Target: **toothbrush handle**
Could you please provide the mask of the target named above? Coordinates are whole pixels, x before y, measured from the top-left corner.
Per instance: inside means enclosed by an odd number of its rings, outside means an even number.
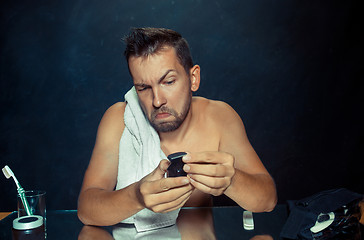
[[[29,205],[27,199],[26,201],[25,193],[24,189],[21,187],[19,187],[18,190],[18,192],[20,196],[22,202],[26,212],[28,216],[32,215],[32,213],[31,213]]]

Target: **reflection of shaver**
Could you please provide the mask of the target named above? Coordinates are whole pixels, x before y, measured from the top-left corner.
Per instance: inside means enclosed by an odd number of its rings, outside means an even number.
[[[177,152],[172,154],[171,154],[167,157],[171,163],[167,170],[167,177],[172,177],[187,176],[187,173],[183,170],[184,162],[182,161],[182,157],[188,153],[182,152]]]

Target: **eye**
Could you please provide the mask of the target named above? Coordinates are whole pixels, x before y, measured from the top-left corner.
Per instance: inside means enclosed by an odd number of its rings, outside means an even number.
[[[173,80],[169,80],[165,81],[165,85],[171,85],[175,83],[175,79],[171,79]]]
[[[137,87],[136,89],[138,92],[142,92],[148,89],[148,87],[146,86],[139,86],[141,87]]]

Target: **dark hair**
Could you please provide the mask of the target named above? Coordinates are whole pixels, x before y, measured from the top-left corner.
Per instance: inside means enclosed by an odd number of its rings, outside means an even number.
[[[124,54],[126,58],[127,62],[131,56],[139,57],[144,56],[148,56],[156,53],[166,46],[174,47],[175,51],[180,63],[184,68],[187,74],[189,74],[189,70],[193,67],[193,63],[188,44],[186,40],[177,32],[169,29],[161,28],[133,28],[129,34],[123,38],[126,44],[126,48]]]

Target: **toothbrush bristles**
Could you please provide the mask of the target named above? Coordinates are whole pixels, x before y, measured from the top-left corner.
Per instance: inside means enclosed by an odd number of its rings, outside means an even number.
[[[6,178],[9,179],[11,177],[11,173],[7,170],[11,169],[6,165],[3,169],[2,167],[2,171]]]

